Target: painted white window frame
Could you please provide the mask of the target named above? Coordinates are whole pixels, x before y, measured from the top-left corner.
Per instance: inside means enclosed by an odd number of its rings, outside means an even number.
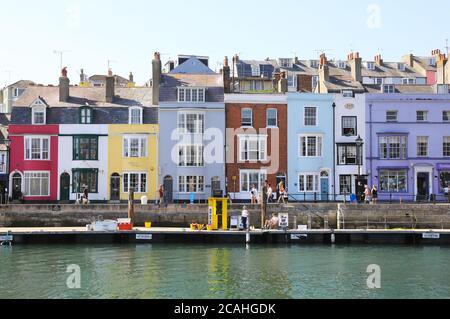
[[[128,193],[130,188],[131,176],[132,175],[138,175],[138,190],[135,189],[135,194],[144,194],[148,193],[148,185],[149,181],[148,177],[149,177],[148,173],[143,171],[126,171],[128,172],[123,172],[122,181],[122,193]],[[143,193],[142,188],[142,176],[145,175],[145,190]],[[126,180],[127,181],[127,185],[125,185]],[[127,175],[127,178],[124,177]]]
[[[443,139],[443,157],[450,157],[450,136],[444,136]]]
[[[253,109],[251,108],[242,108],[241,111],[241,127],[245,128],[249,127],[253,127]],[[246,111],[250,111],[251,116],[250,117],[251,121],[250,125],[243,125],[244,123],[244,112]]]
[[[148,158],[148,136],[146,135],[124,135],[122,138],[122,157],[125,158],[135,159],[140,158]],[[131,156],[131,140],[136,140],[136,138],[139,142],[138,150],[139,156]]]
[[[324,135],[322,134],[299,134],[298,137],[298,152],[299,158],[319,158],[323,157],[323,153]],[[308,139],[310,138],[315,138],[316,140],[316,147],[315,151],[316,155],[314,156],[309,155],[308,148]],[[305,150],[305,154],[303,154],[303,143],[302,139],[305,139],[306,146]]]
[[[29,161],[50,161],[51,157],[51,137],[49,136],[39,136],[27,135],[29,136],[24,136],[24,160]],[[33,159],[32,156],[33,153],[32,142],[33,139],[39,139],[39,158],[37,159]],[[47,143],[48,147],[47,152],[44,152],[43,144],[44,144],[43,140],[47,140]],[[27,146],[29,146],[29,157],[27,157]],[[47,153],[47,158],[43,158],[43,154]]]
[[[195,185],[196,191],[195,191],[191,193],[198,194],[204,194],[205,192],[205,176],[192,174],[193,175],[179,175],[177,179],[177,189],[179,194],[190,194],[188,180],[189,177],[194,178],[195,176],[196,180]],[[182,184],[183,186],[184,190],[182,191],[180,187]],[[179,180],[183,177],[183,183]],[[201,185],[202,190],[200,192],[199,189]],[[203,183],[200,182],[200,180],[203,180]]]
[[[366,64],[366,68],[369,70],[374,70],[376,69],[375,64],[375,62],[367,61]]]
[[[303,122],[304,126],[309,127],[316,127],[319,125],[318,108],[315,106],[305,106],[303,110],[303,117],[304,121]],[[315,109],[315,117],[314,115],[315,125],[307,124],[307,117],[306,113],[307,109]],[[308,118],[309,119],[311,119],[310,115]]]
[[[206,115],[205,112],[193,111],[181,111],[177,113],[177,124],[178,132],[181,134],[189,134],[193,135],[204,134],[205,130],[205,119]],[[195,128],[195,132],[189,132],[188,129],[188,125],[187,118],[188,120],[188,115],[195,115],[196,119],[194,124]],[[182,124],[180,118],[181,115],[184,119]],[[181,127],[180,128],[181,124],[185,125]]]
[[[450,122],[450,110],[444,110],[442,114],[442,118],[443,122],[448,123],[446,122]]]
[[[49,197],[50,195],[50,185],[51,181],[50,177],[51,177],[50,171],[24,171],[23,176],[23,183],[24,196],[27,197],[38,197],[36,198],[43,197]],[[41,181],[40,182],[41,194],[39,195],[35,195],[29,194],[30,186],[30,184],[28,184],[28,190],[27,187],[27,182],[30,178],[29,176],[27,179],[27,174],[47,174],[48,181],[47,186],[47,192],[46,194],[42,194],[42,183],[42,176],[40,176]]]
[[[425,110],[417,110],[416,113],[416,121],[418,122],[422,122],[420,123],[426,122],[428,121],[428,117],[429,111]],[[421,112],[422,118],[421,120],[419,117],[419,112]]]
[[[143,123],[143,108],[138,106],[133,106],[129,108],[129,124],[132,125],[142,125]],[[133,114],[134,111],[139,111],[139,122],[136,123],[136,122],[132,120],[134,119]]]
[[[417,157],[428,157],[429,155],[429,137],[427,136],[417,136],[416,143],[417,153]],[[421,153],[421,151],[426,151],[423,153]]]
[[[251,162],[249,163],[263,162],[267,161],[268,154],[267,153],[267,145],[268,135],[238,135],[239,141],[239,161],[242,162]],[[249,142],[257,142],[257,146],[258,146],[257,150],[247,150],[247,152],[242,148],[249,145]],[[247,153],[248,158],[250,152],[255,152],[258,154],[257,159],[243,159],[243,153]]]
[[[320,192],[320,178],[321,174],[318,172],[302,172],[297,174],[297,180],[298,184],[297,189],[299,193],[316,193]],[[307,185],[308,177],[312,177],[313,183],[313,190],[307,190]],[[304,177],[304,189],[301,189],[300,177]]]
[[[266,126],[269,128],[278,128],[278,109],[274,108],[268,108],[266,111]],[[274,125],[269,125],[269,112],[271,111],[275,111],[275,120],[276,124]],[[273,121],[273,118],[272,119]]]
[[[198,144],[182,144],[178,145],[178,161],[177,163],[178,167],[187,167],[185,168],[192,167],[197,168],[201,167],[205,167],[204,152],[204,145]],[[195,152],[194,156],[195,158],[194,165],[187,165],[188,161],[188,155],[187,148],[192,148],[190,147],[195,148]],[[180,150],[182,147],[183,149],[183,164],[185,165],[181,165]]]
[[[178,87],[177,90],[178,103],[205,103],[206,99],[206,88],[204,87]],[[195,93],[195,99],[193,98],[194,96],[194,91]]]
[[[32,108],[32,125],[46,125],[46,107],[43,105],[34,105]],[[36,123],[35,117],[36,113],[43,113],[43,123]]]
[[[386,122],[389,123],[397,123],[398,121],[398,110],[387,110],[386,113]],[[395,120],[392,119],[392,116],[390,120],[390,115],[393,115],[394,111],[395,113]],[[389,114],[390,113],[392,114]]]
[[[240,170],[239,173],[239,189],[240,193],[247,193],[251,191],[251,187],[255,184],[257,190],[261,192],[264,183],[267,178],[267,170],[258,170],[246,169],[244,170]],[[258,184],[256,184],[252,182],[250,182],[250,174],[258,174]],[[245,181],[247,185],[246,186],[248,190],[244,190],[243,183]],[[247,175],[247,178],[243,178],[244,175]]]

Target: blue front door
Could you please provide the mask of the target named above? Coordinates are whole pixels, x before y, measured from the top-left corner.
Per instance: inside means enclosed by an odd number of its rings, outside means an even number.
[[[329,182],[328,178],[321,178],[321,199],[322,201],[326,201],[330,199],[329,196]]]

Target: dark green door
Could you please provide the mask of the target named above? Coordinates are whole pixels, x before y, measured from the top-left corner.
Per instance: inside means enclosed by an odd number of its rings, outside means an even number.
[[[69,201],[70,197],[70,175],[66,173],[63,173],[60,178],[60,200],[63,201]]]

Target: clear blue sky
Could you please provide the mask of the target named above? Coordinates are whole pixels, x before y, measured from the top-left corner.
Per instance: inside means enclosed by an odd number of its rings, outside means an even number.
[[[59,58],[53,50],[70,50],[64,57],[64,65],[68,67],[72,83],[78,83],[78,72],[82,67],[88,75],[106,73],[108,60],[116,61],[111,64],[114,73],[127,76],[132,70],[139,85],[150,78],[153,51],[161,51],[164,60],[179,53],[207,55],[211,57],[211,68],[216,68],[225,55],[231,56],[235,53],[241,53],[242,58],[292,57],[295,51],[300,58],[313,58],[317,56],[316,49],[333,49],[327,53],[332,58],[344,58],[352,50],[361,52],[364,59],[371,59],[380,50],[385,60],[397,60],[404,54],[412,52],[418,55],[427,55],[435,48],[445,49],[445,39],[450,38],[450,2],[446,0],[425,1],[421,0],[343,0],[339,1],[323,0],[310,1],[294,0],[184,0],[159,1],[137,0],[123,1],[89,0],[40,0],[2,1],[0,13],[0,86],[10,80],[29,79],[44,84],[57,83],[59,74]]]

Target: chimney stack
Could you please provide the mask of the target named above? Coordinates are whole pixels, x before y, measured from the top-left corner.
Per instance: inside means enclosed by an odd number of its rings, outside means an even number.
[[[281,93],[287,93],[288,91],[288,81],[286,77],[286,73],[284,70],[281,74],[280,79],[278,83],[278,92]]]
[[[383,60],[381,54],[376,55],[374,58],[374,62],[375,60],[376,65],[381,66],[383,65]]]
[[[306,92],[313,93],[313,90],[316,89],[312,87],[312,75],[306,74],[300,74],[299,76],[298,74],[298,79],[297,84],[298,82],[297,88],[298,86],[297,90],[300,92]]]
[[[129,81],[132,83],[134,83],[134,76],[132,72],[130,72],[129,77]]]
[[[348,55],[348,61],[351,67],[351,71],[353,80],[357,81],[362,83],[362,60],[360,57],[359,52],[355,52],[357,53],[352,53]]]
[[[80,72],[80,85],[83,85],[86,81],[86,75],[84,73],[84,69],[81,69]]]
[[[224,60],[224,64],[222,72],[223,76],[224,86],[225,93],[230,93],[231,91],[231,70],[229,64],[229,63],[227,55]]]
[[[329,68],[327,59],[325,54],[321,54],[320,58],[319,73],[319,78],[321,82],[328,82],[329,80]]]
[[[159,105],[160,88],[161,80],[162,69],[161,56],[159,52],[155,52],[154,54],[154,58],[152,62],[152,103],[154,106]]]
[[[114,102],[115,92],[115,77],[114,77],[111,69],[109,69],[108,72],[108,76],[106,77],[105,92],[105,101],[108,103],[112,103]]]
[[[59,101],[62,102],[68,102],[69,98],[70,82],[69,78],[67,76],[67,67],[64,67],[61,71],[61,76],[59,79]]]
[[[437,84],[449,84],[447,80],[448,76],[448,74],[446,74],[446,64],[448,63],[448,59],[445,54],[441,54],[439,50],[436,50],[432,52],[439,53],[436,57],[437,76],[436,78]]]

